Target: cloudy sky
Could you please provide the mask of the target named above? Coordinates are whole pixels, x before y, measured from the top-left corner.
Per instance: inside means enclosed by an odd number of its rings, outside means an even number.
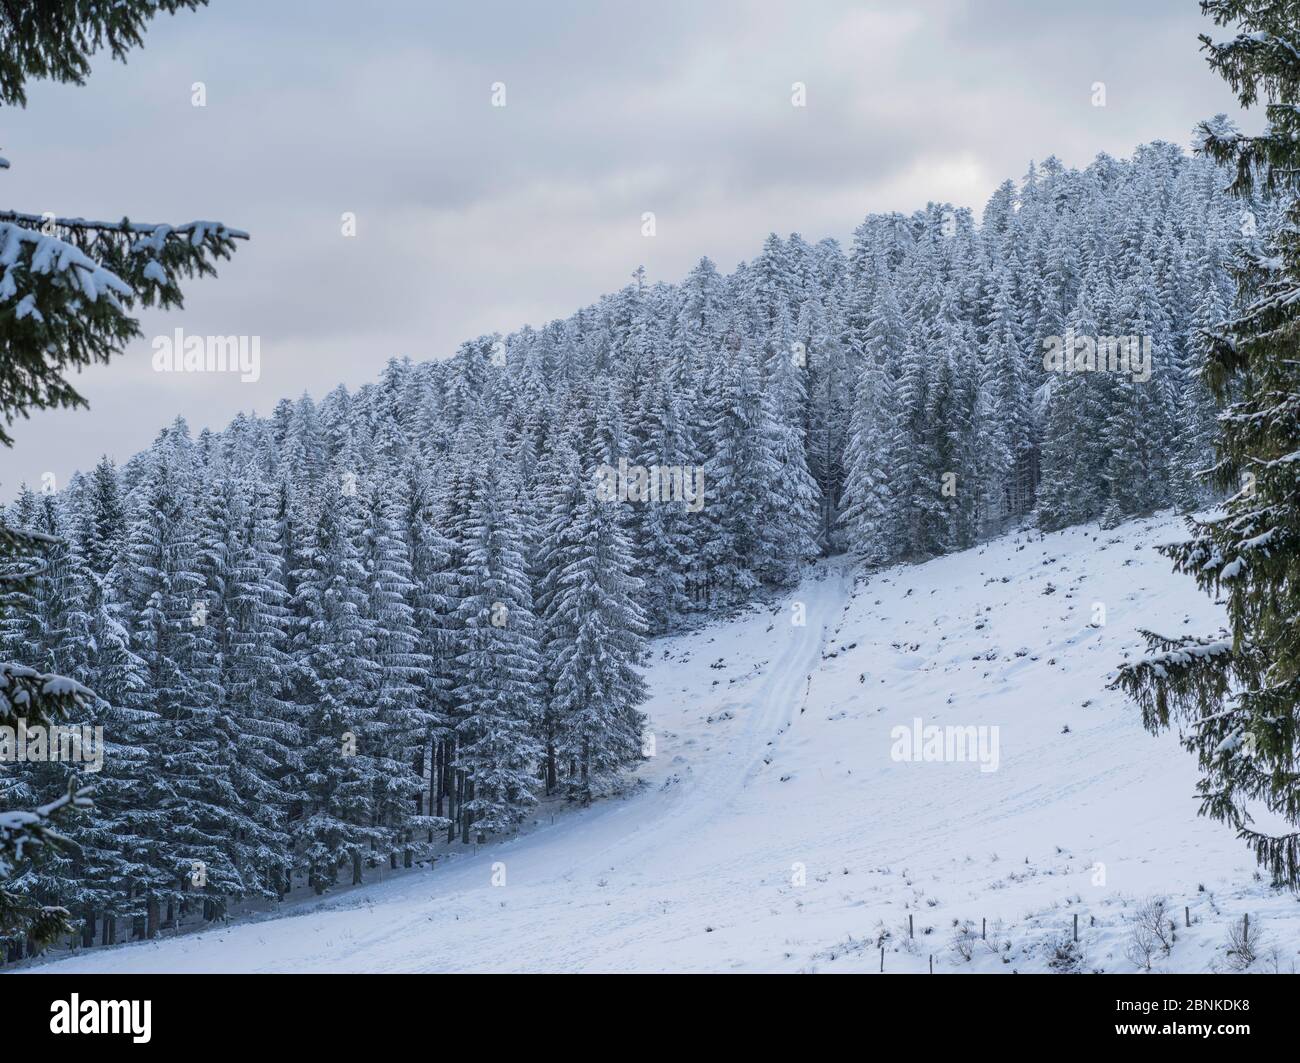
[[[142,448],[178,413],[197,429],[223,426],[241,408],[268,414],[278,398],[371,381],[389,356],[447,357],[464,338],[560,317],[621,286],[640,263],[652,280],[677,280],[705,253],[726,270],[754,254],[769,231],[846,239],[865,214],[947,200],[979,210],[997,183],[1053,153],[1072,166],[1158,138],[1186,144],[1198,119],[1233,108],[1231,95],[1198,54],[1197,33],[1212,31],[1195,0],[1008,0],[609,2],[498,0],[490,5],[386,0],[370,3],[213,0],[209,9],[158,20],[126,66],[100,60],[87,86],[32,85],[27,110],[0,113],[10,208],[147,222],[218,218],[253,235],[217,278],[190,283],[185,310],[144,317],[145,336],[122,357],[78,378],[92,409],[41,414],[15,427],[16,447],[0,454],[0,495],[52,472],[58,484],[105,452],[120,461]],[[152,372],[150,339],[180,326],[191,333],[260,336],[261,380]],[[791,106],[792,83],[805,83],[807,107]],[[656,235],[642,236],[643,212],[656,213]],[[492,107],[492,85],[504,83],[506,107]],[[343,213],[356,215],[356,237],[342,235]],[[194,83],[204,83],[206,106],[192,106]],[[1105,106],[1093,106],[1094,82],[1105,83]]]

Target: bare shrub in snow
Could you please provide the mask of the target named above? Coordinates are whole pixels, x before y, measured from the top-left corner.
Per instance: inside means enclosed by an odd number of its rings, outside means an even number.
[[[1158,942],[1147,926],[1135,920],[1131,925],[1130,937],[1126,947],[1125,954],[1129,960],[1144,971],[1151,971],[1153,959],[1158,954]]]
[[[997,954],[1004,951],[1009,951],[1011,946],[1010,940],[1005,938],[1003,921],[998,917],[987,930],[987,935],[983,941],[983,945],[990,953]]]
[[[1070,936],[1064,936],[1059,939],[1049,942],[1047,948],[1048,955],[1047,966],[1054,972],[1060,974],[1073,974],[1082,973],[1085,968],[1085,957],[1081,945]]]
[[[1229,967],[1236,972],[1245,971],[1254,965],[1259,958],[1261,951],[1261,933],[1257,922],[1251,922],[1248,916],[1244,916],[1241,920],[1237,920],[1230,924],[1227,933],[1227,954]]]
[[[1142,903],[1134,913],[1130,921],[1130,936],[1125,955],[1143,970],[1149,971],[1155,958],[1169,955],[1175,940],[1175,923],[1169,918],[1167,900],[1162,897],[1153,897]]]
[[[1143,922],[1149,927],[1157,942],[1160,952],[1165,955],[1169,954],[1176,940],[1176,922],[1171,912],[1166,898],[1157,896],[1148,899],[1138,908],[1134,918]]]
[[[975,947],[980,939],[969,920],[965,920],[955,926],[949,947],[965,962],[969,962],[972,958]]]

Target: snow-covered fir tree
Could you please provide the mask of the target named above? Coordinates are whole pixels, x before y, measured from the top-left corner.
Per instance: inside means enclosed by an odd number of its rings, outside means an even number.
[[[1245,109],[1263,101],[1267,121],[1263,132],[1251,137],[1220,118],[1201,126],[1202,151],[1233,168],[1233,192],[1244,199],[1262,188],[1284,204],[1285,220],[1261,248],[1244,248],[1236,267],[1239,308],[1216,328],[1217,301],[1196,316],[1209,325],[1200,379],[1222,408],[1211,479],[1218,491],[1231,493],[1225,504],[1209,516],[1188,518],[1191,540],[1163,548],[1178,570],[1193,577],[1201,589],[1225,600],[1229,630],[1210,636],[1146,633],[1154,655],[1122,666],[1116,683],[1135,698],[1152,733],[1176,726],[1184,746],[1198,758],[1201,812],[1233,826],[1276,885],[1300,886],[1300,807],[1297,803],[1296,768],[1300,727],[1300,586],[1296,565],[1300,518],[1300,380],[1295,354],[1300,318],[1300,126],[1294,101],[1300,96],[1300,43],[1294,4],[1280,1],[1208,0],[1201,6],[1217,25],[1236,27],[1236,35],[1219,43],[1203,36],[1211,66],[1227,80]]]
[[[653,283],[638,269],[631,284],[562,320],[468,340],[449,359],[389,360],[369,385],[291,398],[194,439],[181,421],[121,467],[103,459],[52,497],[28,492],[6,510],[7,524],[64,540],[41,579],[13,589],[0,632],[14,659],[64,671],[95,694],[71,711],[106,726],[107,753],[94,812],[67,823],[82,855],[52,859],[25,881],[26,905],[64,904],[86,943],[149,935],[194,911],[216,919],[235,901],[364,880],[374,865],[401,866],[516,830],[539,799],[595,800],[641,760],[644,640],[793,583],[816,555],[847,549],[873,567],[961,548],[1014,524],[1053,527],[1211,501],[1223,487],[1191,487],[1187,470],[1213,463],[1212,355],[1197,335],[1233,314],[1232,257],[1264,249],[1279,212],[1258,206],[1263,235],[1242,236],[1217,163],[1158,143],[1075,171],[1050,158],[994,191],[977,227],[970,212],[944,205],[865,219],[849,246],[772,235],[729,275],[704,258],[677,284]],[[1150,338],[1150,377],[1093,366],[1067,372],[1044,361],[1054,339]],[[704,492],[649,500],[600,498],[601,467],[622,464]],[[15,771],[4,799],[25,808],[56,798],[65,781]]]

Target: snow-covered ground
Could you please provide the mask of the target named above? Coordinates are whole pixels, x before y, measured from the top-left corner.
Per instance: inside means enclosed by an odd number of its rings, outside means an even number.
[[[161,941],[90,952],[32,969],[48,971],[877,971],[883,937],[886,972],[956,971],[1040,971],[1078,919],[1083,970],[1133,971],[1131,918],[1144,900],[1163,896],[1178,926],[1169,955],[1153,955],[1156,970],[1228,970],[1227,930],[1246,913],[1265,940],[1254,971],[1300,967],[1300,903],[1257,879],[1253,857],[1226,827],[1197,817],[1195,763],[1170,734],[1155,739],[1141,728],[1137,710],[1105,685],[1119,660],[1142,649],[1136,629],[1209,632],[1218,627],[1218,609],[1152,548],[1182,535],[1181,523],[1167,516],[1104,531],[1091,525],[1045,536],[1016,534],[971,551],[855,581],[842,561],[823,566],[788,600],[655,645],[650,712],[658,754],[638,772],[642,784],[584,811],[546,805],[523,835],[269,918]],[[897,726],[909,732],[920,725],[985,728],[984,763],[901,759]],[[955,930],[967,921],[974,930],[970,946],[954,946]]]

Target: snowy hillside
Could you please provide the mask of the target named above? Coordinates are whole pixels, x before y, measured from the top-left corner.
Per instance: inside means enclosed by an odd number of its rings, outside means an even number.
[[[1163,895],[1179,926],[1170,954],[1151,957],[1156,970],[1229,969],[1227,930],[1246,913],[1266,938],[1255,971],[1300,966],[1300,905],[1257,880],[1252,856],[1225,827],[1196,817],[1195,764],[1170,735],[1155,739],[1142,730],[1135,708],[1105,689],[1108,673],[1141,645],[1135,629],[1208,632],[1217,626],[1216,608],[1151,548],[1183,534],[1179,521],[1165,516],[1102,532],[1093,524],[1047,535],[1015,535],[925,564],[892,568],[856,584],[838,561],[822,567],[791,598],[691,634],[654,643],[649,710],[657,754],[639,770],[640,787],[584,811],[544,804],[521,837],[438,860],[438,865],[297,907],[289,915],[168,940],[100,950],[35,969],[66,971],[876,971],[883,934],[886,972],[967,971],[1043,971],[1078,914],[1083,970],[1134,971],[1132,918],[1142,902]],[[931,725],[982,728],[984,763],[903,759],[903,735]],[[968,920],[975,940],[954,941]]]

